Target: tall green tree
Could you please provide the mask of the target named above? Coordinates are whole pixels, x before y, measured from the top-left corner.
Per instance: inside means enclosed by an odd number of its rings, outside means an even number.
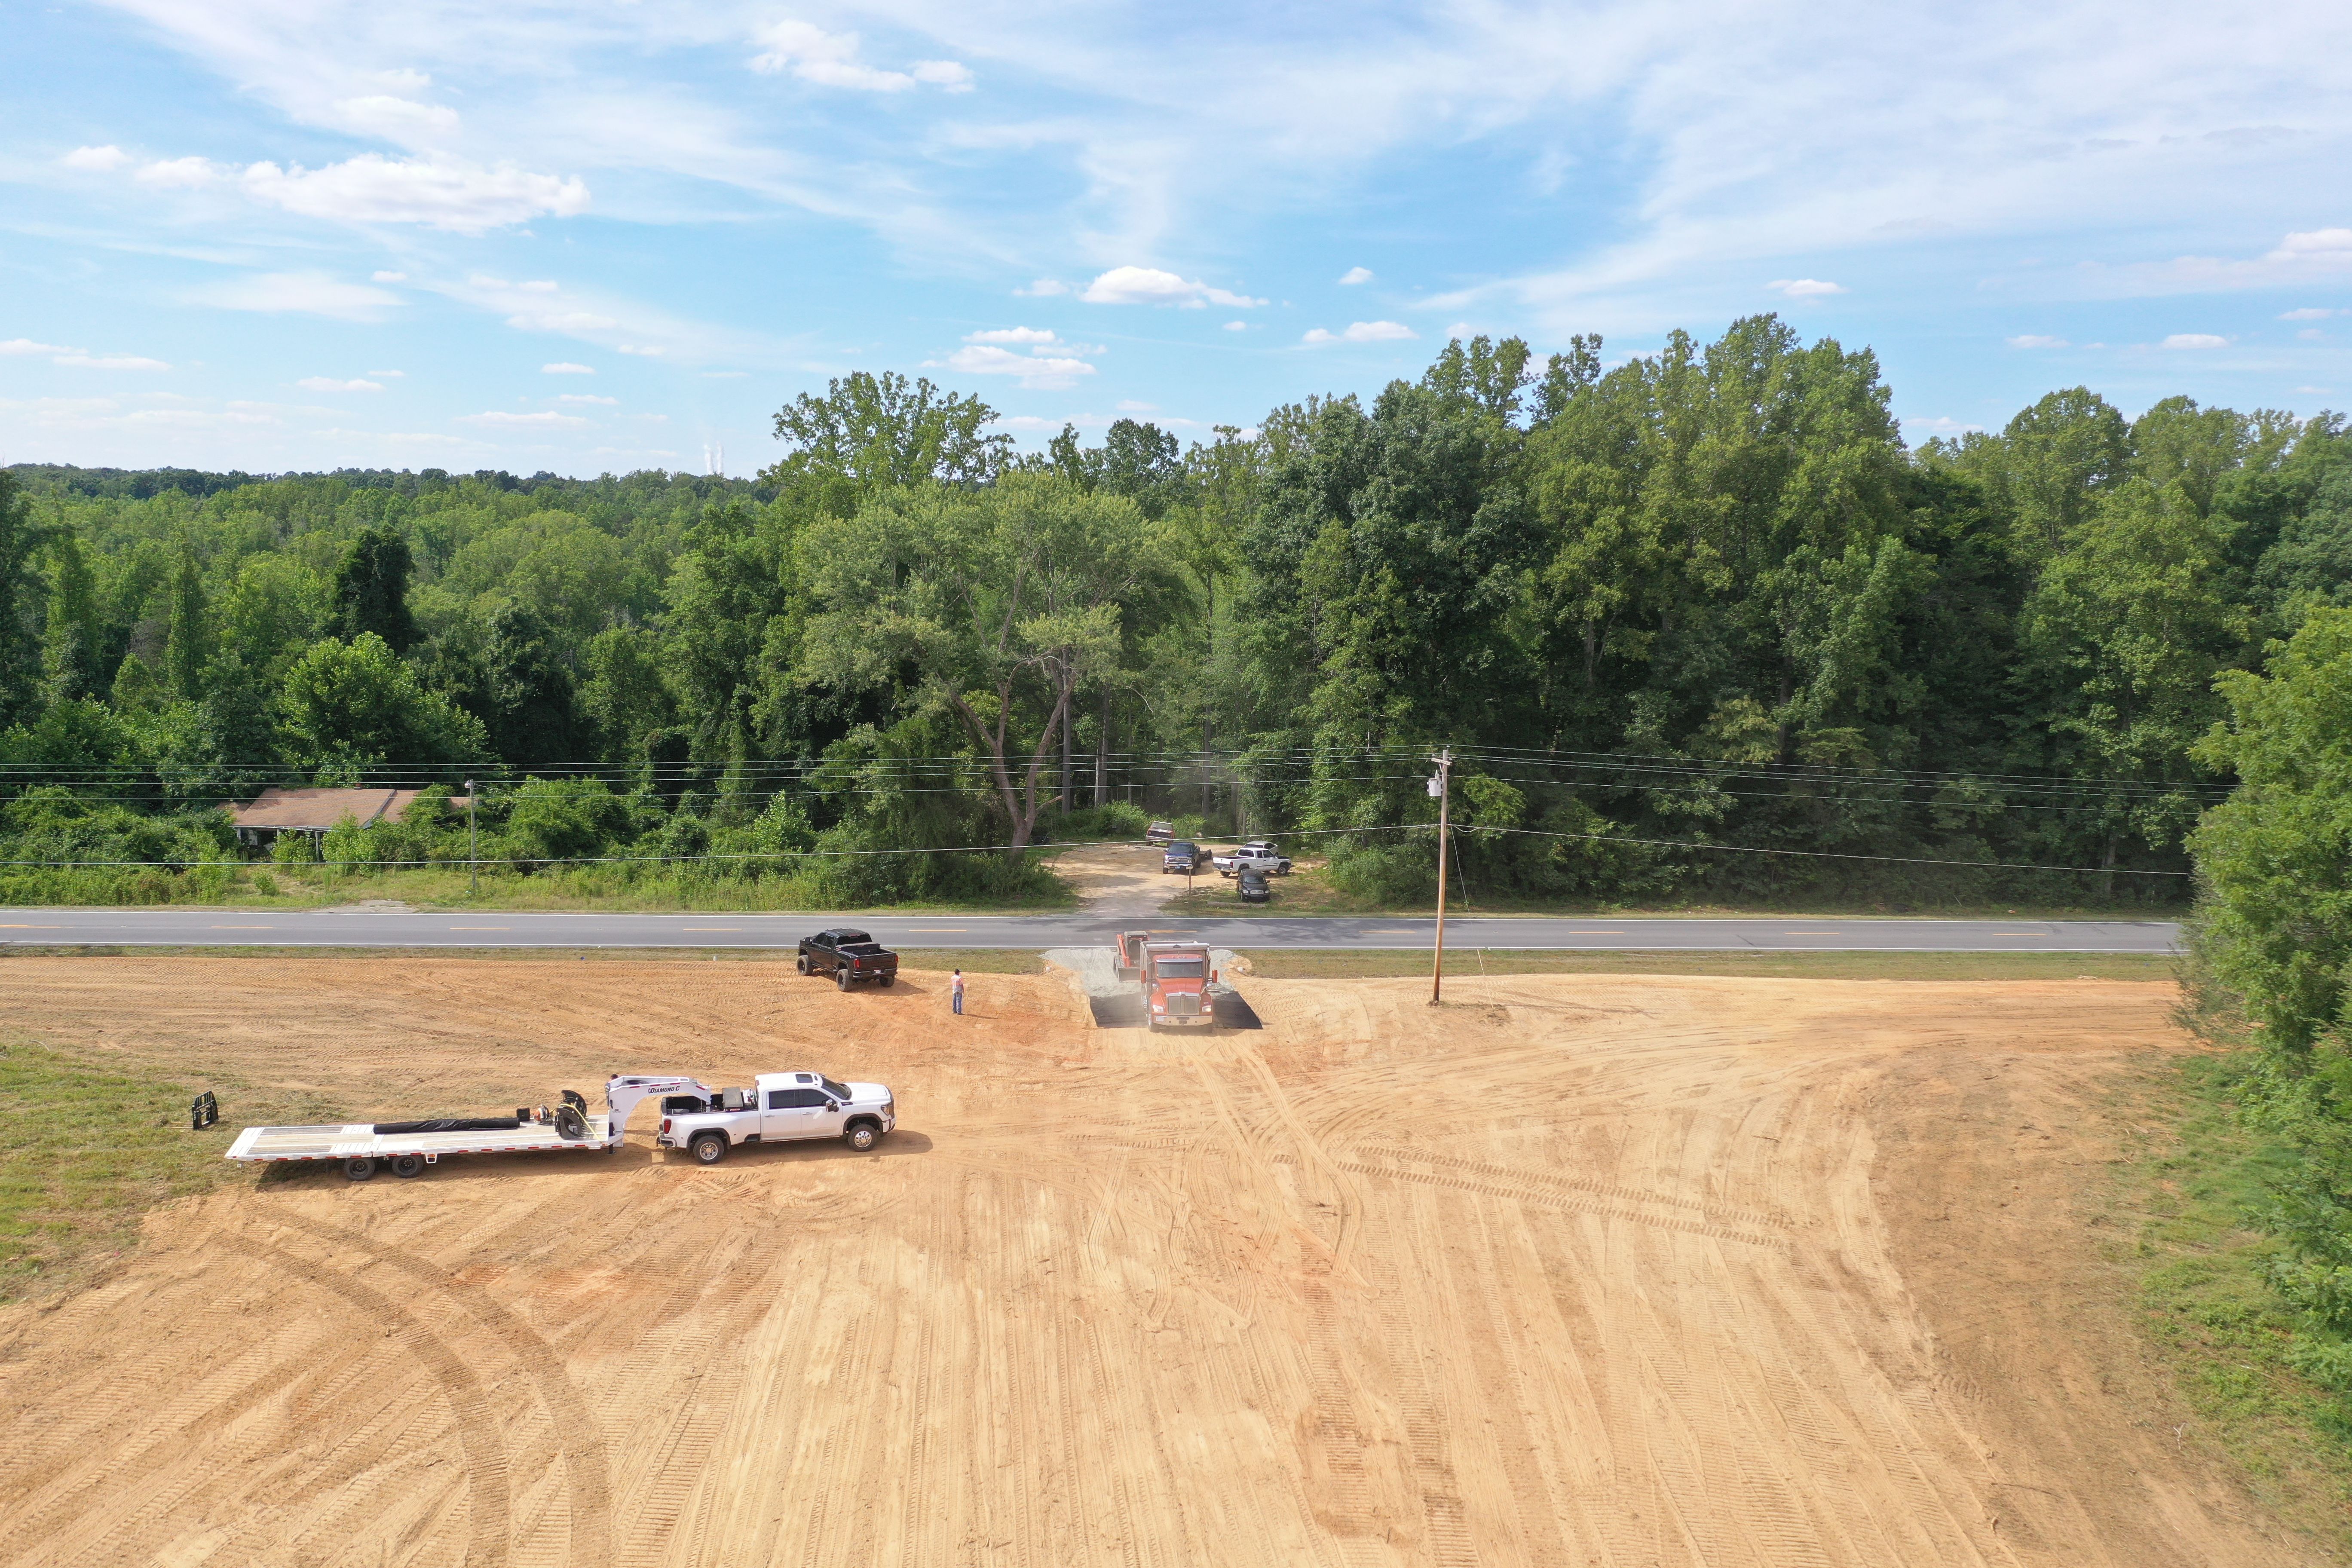
[[[406,539],[394,529],[372,528],[362,531],[352,542],[338,566],[333,584],[334,631],[347,641],[370,634],[381,639],[395,653],[404,653],[421,639],[407,601],[408,588],[415,563]]]
[[[547,623],[534,612],[510,604],[493,616],[486,647],[486,662],[491,712],[488,718],[490,747],[512,764],[558,764],[587,760],[592,736],[579,705],[571,673],[562,664]]]
[[[781,488],[804,479],[847,481],[859,494],[932,479],[953,483],[976,483],[993,478],[1007,463],[1013,444],[1010,436],[988,431],[996,411],[975,396],[942,392],[930,382],[893,373],[856,373],[829,381],[825,396],[802,394],[774,416],[774,434],[787,445],[787,455],[761,477]]]
[[[58,533],[50,547],[50,588],[42,651],[43,691],[49,702],[74,700],[90,695],[98,689],[104,637],[102,613],[87,555],[77,532],[68,529]]]
[[[36,595],[35,565],[37,553],[46,541],[47,531],[36,523],[29,500],[12,474],[0,469],[0,725],[25,715],[33,706],[41,643],[34,616]]]
[[[415,673],[381,637],[371,632],[348,642],[330,637],[314,645],[289,671],[275,703],[290,761],[306,767],[338,762],[379,766],[387,763],[467,763],[488,759],[488,736],[479,720],[419,684]]]
[[[978,750],[990,792],[1009,826],[1013,847],[1028,845],[1051,795],[1040,795],[1056,738],[1069,721],[1075,692],[1120,657],[1123,608],[1150,599],[1174,566],[1166,540],[1126,498],[1086,490],[1057,475],[1013,475],[982,490],[932,485],[880,493],[851,520],[820,520],[802,538],[802,560],[815,609],[806,629],[802,666],[805,678],[845,688],[872,689],[906,681],[919,705],[950,714]]]
[[[180,545],[170,586],[169,615],[163,673],[165,685],[176,700],[195,702],[204,695],[204,674],[214,650],[215,640],[201,565],[193,548],[184,539]]]

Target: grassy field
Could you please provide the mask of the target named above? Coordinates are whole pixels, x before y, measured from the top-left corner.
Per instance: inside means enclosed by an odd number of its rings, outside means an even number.
[[[329,1108],[287,1096],[252,1093],[241,1083],[220,1080],[203,1085],[131,1075],[21,1040],[0,1041],[0,1304],[84,1284],[135,1244],[142,1215],[155,1206],[250,1173],[220,1158],[236,1131],[226,1122],[200,1133],[189,1128],[189,1104],[201,1086],[234,1100],[244,1120],[296,1122],[318,1119]]]
[[[1576,952],[1454,949],[1447,954],[1447,975],[1558,973],[1681,974],[1797,978],[1897,980],[2013,980],[2095,978],[2169,982],[2174,976],[2170,955],[1966,952]],[[1253,974],[1269,978],[1360,978],[1424,976],[1431,973],[1431,954],[1425,951],[1319,951],[1291,949],[1240,949]]]
[[[2137,1275],[2139,1318],[2150,1346],[2172,1368],[2178,1389],[2203,1425],[2177,1435],[2217,1447],[2247,1477],[2266,1503],[2352,1556],[2352,1395],[2320,1385],[2295,1370],[2295,1356],[2317,1343],[2311,1330],[2283,1312],[2261,1277],[2279,1243],[2251,1226],[2263,1201],[2263,1181],[2284,1169],[2286,1154],[2250,1130],[2237,1114],[2231,1089],[2249,1058],[2215,1056],[2189,1059],[2158,1081],[2141,1111],[2146,1134],[2119,1171],[2112,1217],[2125,1236],[2123,1262]]]

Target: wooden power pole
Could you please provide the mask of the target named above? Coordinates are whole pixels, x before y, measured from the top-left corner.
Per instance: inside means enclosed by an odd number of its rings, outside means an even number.
[[[1437,868],[1438,888],[1436,925],[1431,1005],[1438,1005],[1442,995],[1442,987],[1448,843],[1450,835],[1450,768],[1452,760],[1450,747],[1433,757],[1438,770],[1429,782],[1430,793],[1440,800],[1441,810]]]

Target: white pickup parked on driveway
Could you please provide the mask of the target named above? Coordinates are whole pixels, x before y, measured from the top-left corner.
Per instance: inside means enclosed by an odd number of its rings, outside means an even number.
[[[666,1096],[656,1143],[665,1148],[687,1150],[699,1164],[716,1164],[736,1145],[839,1138],[863,1152],[895,1127],[895,1101],[887,1087],[872,1083],[842,1083],[813,1071],[758,1075],[753,1089],[729,1089],[711,1092],[697,1107],[695,1095]]]
[[[1232,878],[1244,870],[1255,870],[1271,875],[1286,875],[1292,870],[1292,860],[1279,854],[1272,841],[1260,840],[1245,844],[1234,853],[1215,855],[1212,861],[1222,877]]]

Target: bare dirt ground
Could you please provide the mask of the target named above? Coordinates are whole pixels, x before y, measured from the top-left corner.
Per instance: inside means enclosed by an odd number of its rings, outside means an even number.
[[[1170,900],[1185,891],[1189,879],[1161,871],[1162,852],[1156,845],[1103,844],[1068,849],[1050,862],[1056,875],[1072,887],[1088,912],[1113,916],[1147,915],[1157,911]]]
[[[450,1163],[419,1182],[255,1179],[153,1216],[143,1248],[87,1290],[0,1319],[0,1555],[11,1563],[709,1564],[2285,1564],[2320,1560],[2177,1437],[2082,1226],[2076,1197],[2110,1153],[2110,1088],[2183,1043],[2165,1020],[2169,987],[2111,982],[1922,984],[1547,975],[1455,980],[1435,1011],[1418,981],[1243,981],[1263,1030],[1173,1038],[1097,1029],[1067,976],[973,976],[971,1016],[950,1020],[937,976],[851,995],[754,963],[72,958],[7,963],[0,1029],[171,1071],[314,1087],[361,1115],[493,1110],[626,1069],[688,1069],[715,1083],[802,1065],[894,1085],[903,1129],[865,1158],[829,1145],[745,1152],[711,1171],[654,1157],[640,1135],[622,1153]]]

